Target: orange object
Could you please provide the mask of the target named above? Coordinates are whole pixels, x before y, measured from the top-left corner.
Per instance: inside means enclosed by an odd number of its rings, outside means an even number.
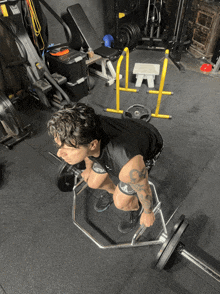
[[[64,50],[57,52],[52,53],[54,52],[50,52],[51,55],[56,56],[62,56],[69,53],[69,49],[64,49]]]
[[[200,70],[204,72],[208,72],[212,71],[212,65],[210,64],[203,64],[200,68]]]

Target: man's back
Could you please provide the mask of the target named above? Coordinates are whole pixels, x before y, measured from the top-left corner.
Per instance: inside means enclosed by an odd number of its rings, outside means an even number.
[[[145,160],[151,159],[161,150],[163,143],[162,137],[154,126],[150,124],[143,121],[128,119],[119,119],[99,116],[101,125],[104,131],[103,137],[101,141],[101,150],[99,158],[90,158],[103,166],[109,174],[117,177],[122,167],[132,158],[137,155],[142,155]]]

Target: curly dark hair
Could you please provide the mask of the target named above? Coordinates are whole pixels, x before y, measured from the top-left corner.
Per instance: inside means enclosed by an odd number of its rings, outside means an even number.
[[[61,147],[65,144],[71,147],[77,148],[81,145],[87,145],[95,139],[100,140],[102,136],[102,130],[100,127],[100,121],[93,108],[86,105],[82,103],[77,103],[73,106],[66,106],[65,109],[60,110],[53,114],[50,120],[48,121],[47,126],[49,134],[53,136],[54,138],[58,138],[61,142]]]

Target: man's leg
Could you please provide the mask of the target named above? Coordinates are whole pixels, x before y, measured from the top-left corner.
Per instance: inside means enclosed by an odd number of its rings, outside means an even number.
[[[130,185],[120,182],[116,188],[114,193],[113,196],[114,203],[116,207],[117,208],[124,211],[130,211],[129,219],[121,221],[118,226],[118,230],[123,233],[127,233],[131,231],[136,225],[141,215],[143,210],[141,204],[138,199],[136,192],[130,187]]]
[[[112,181],[107,173],[100,169],[98,173],[93,170],[90,172],[89,177],[87,181],[89,187],[93,189],[99,189],[107,191],[109,193],[103,193],[95,204],[94,207],[97,212],[101,212],[106,210],[114,201],[115,206],[120,210],[127,211],[125,212],[131,211],[130,216],[128,221],[123,221],[119,223],[118,230],[123,233],[127,233],[131,231],[136,225],[139,219],[142,212],[142,208],[135,192],[129,185],[121,182],[119,184],[116,188],[115,184]]]
[[[108,174],[109,173],[96,173],[96,172],[92,170],[90,173],[89,177],[87,182],[89,187],[93,189],[98,189],[105,190],[111,194],[113,194],[115,190],[116,186],[115,185],[111,180]]]
[[[119,188],[119,186],[117,186],[113,195],[113,198],[115,206],[120,210],[127,211],[137,211],[139,208],[139,202],[137,197],[134,191],[134,194],[129,194],[129,195],[122,192]]]
[[[93,189],[100,189],[106,191],[101,194],[99,198],[96,202],[94,206],[94,209],[98,212],[102,212],[106,210],[113,202],[113,198],[112,196],[114,192],[116,187],[115,185],[110,178],[108,174],[101,166],[96,163],[95,162],[87,180],[88,186]]]

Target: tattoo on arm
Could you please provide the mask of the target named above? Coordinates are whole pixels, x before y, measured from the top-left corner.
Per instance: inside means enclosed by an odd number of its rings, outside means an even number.
[[[133,189],[137,192],[138,196],[139,199],[144,209],[144,213],[149,214],[152,212],[153,208],[152,194],[151,189],[146,187],[147,186],[143,184],[139,184],[139,181],[144,179],[147,178],[147,172],[146,168],[144,168],[140,171],[136,170],[135,169],[130,171],[130,184]]]
[[[130,174],[131,184],[134,184],[147,177],[147,172],[146,168],[143,168],[141,171],[134,169],[130,171]]]

